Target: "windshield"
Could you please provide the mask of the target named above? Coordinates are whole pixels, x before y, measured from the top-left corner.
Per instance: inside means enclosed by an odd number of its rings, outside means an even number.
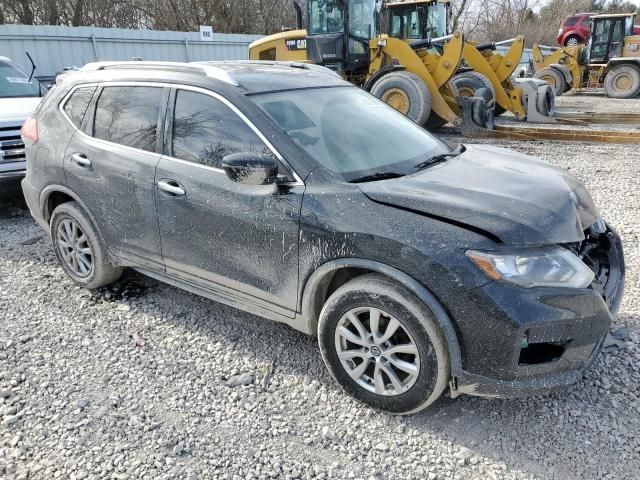
[[[36,97],[40,96],[40,87],[39,82],[35,79],[29,80],[29,75],[18,67],[10,63],[4,61],[0,61],[0,98],[25,97]]]
[[[255,95],[250,98],[274,120],[276,124],[320,165],[347,181],[378,173],[405,175],[416,172],[416,165],[434,156],[452,151],[445,144],[375,97],[357,88],[351,87],[337,87],[299,90]]]
[[[309,35],[316,35],[334,33],[344,33],[344,6],[340,6],[340,2],[333,0],[311,0],[308,5],[309,11]]]

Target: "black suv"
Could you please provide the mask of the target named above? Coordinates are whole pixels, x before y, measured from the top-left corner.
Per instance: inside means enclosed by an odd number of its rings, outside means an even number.
[[[322,355],[332,375],[349,394],[377,408],[403,414],[422,410],[450,387],[451,394],[503,396],[538,392],[577,381],[598,352],[622,296],[624,268],[620,238],[600,217],[585,187],[572,174],[515,152],[487,146],[450,147],[380,101],[319,66],[257,62],[185,64],[136,62],[92,64],[64,78],[22,129],[27,151],[27,174],[22,187],[33,216],[50,234],[55,252],[64,270],[77,284],[93,289],[117,280],[126,267],[215,300],[281,322],[318,337]]]

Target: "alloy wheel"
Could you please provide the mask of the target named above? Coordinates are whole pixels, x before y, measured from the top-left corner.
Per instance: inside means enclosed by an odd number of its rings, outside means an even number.
[[[420,370],[420,356],[415,342],[406,328],[394,317],[379,309],[371,307],[359,307],[351,310],[341,317],[335,331],[335,347],[342,366],[352,379],[363,388],[378,395],[391,396],[399,395],[406,392],[416,383]]]
[[[89,276],[93,270],[94,266],[94,258],[92,250],[87,237],[79,225],[73,220],[65,217],[58,225],[56,233],[56,238],[59,250],[66,265],[70,269],[72,273],[82,278]]]

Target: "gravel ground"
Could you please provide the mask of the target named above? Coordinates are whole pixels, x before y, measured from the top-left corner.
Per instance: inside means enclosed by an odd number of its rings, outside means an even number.
[[[626,294],[615,328],[628,327],[629,337],[618,350],[601,354],[580,384],[552,395],[514,400],[489,400],[470,397],[444,398],[426,412],[407,418],[380,413],[359,404],[343,394],[325,370],[315,340],[286,327],[203,299],[130,272],[112,287],[91,293],[74,286],[58,266],[47,237],[36,225],[19,200],[0,200],[0,479],[267,478],[576,479],[640,479],[640,169],[636,146],[503,141],[494,143],[529,153],[571,170],[586,183],[605,217],[618,229],[624,239],[628,269]],[[582,108],[597,108],[606,102],[597,96],[579,97]]]

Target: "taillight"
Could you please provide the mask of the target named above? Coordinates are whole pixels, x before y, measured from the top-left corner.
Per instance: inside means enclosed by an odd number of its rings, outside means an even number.
[[[32,117],[25,121],[21,129],[21,135],[23,139],[28,140],[34,144],[38,142],[39,138],[37,124],[37,122],[35,118]]]

